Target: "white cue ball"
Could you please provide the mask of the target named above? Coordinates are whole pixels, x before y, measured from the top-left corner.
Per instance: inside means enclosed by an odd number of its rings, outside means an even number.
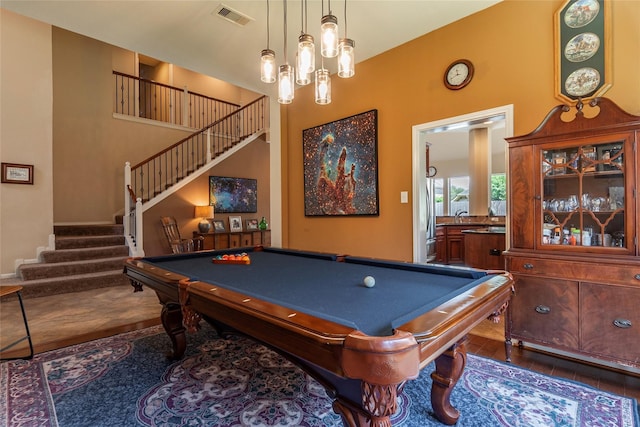
[[[371,276],[366,276],[363,280],[364,285],[369,288],[373,287],[375,284],[375,279]]]

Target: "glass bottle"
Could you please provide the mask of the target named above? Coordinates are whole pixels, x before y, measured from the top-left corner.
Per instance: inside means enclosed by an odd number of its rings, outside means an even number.
[[[261,219],[260,223],[259,221],[259,229],[261,230],[265,230],[268,228],[268,224],[265,217],[264,216]]]

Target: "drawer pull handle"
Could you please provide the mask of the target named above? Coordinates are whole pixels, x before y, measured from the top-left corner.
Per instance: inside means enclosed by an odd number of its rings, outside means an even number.
[[[640,274],[637,274],[633,277],[637,280],[640,280]]]
[[[624,329],[631,328],[632,325],[631,320],[619,318],[613,321],[613,324],[617,327]]]
[[[551,308],[547,306],[543,305],[539,305],[535,307],[535,311],[540,314],[547,314],[551,312]]]
[[[534,265],[530,263],[526,263],[522,266],[526,269],[533,269],[534,267]]]
[[[494,256],[500,256],[502,251],[499,249],[494,248],[489,250],[489,255]]]

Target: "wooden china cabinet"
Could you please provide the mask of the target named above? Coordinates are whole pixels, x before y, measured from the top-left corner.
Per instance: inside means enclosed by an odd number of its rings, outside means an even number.
[[[510,246],[505,255],[507,270],[514,275],[516,292],[511,307],[512,336],[523,344],[530,343],[563,354],[575,355],[608,365],[640,368],[640,253],[638,248],[640,203],[638,167],[639,163],[640,117],[628,114],[607,98],[598,98],[585,105],[579,102],[573,107],[558,106],[551,111],[537,129],[528,135],[507,138],[509,154],[509,178]]]

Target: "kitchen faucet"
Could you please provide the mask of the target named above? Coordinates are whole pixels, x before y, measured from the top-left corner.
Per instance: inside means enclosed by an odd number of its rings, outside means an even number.
[[[456,210],[454,221],[456,223],[460,223],[462,222],[461,215],[466,213],[467,215],[469,211],[459,210],[457,212]]]

